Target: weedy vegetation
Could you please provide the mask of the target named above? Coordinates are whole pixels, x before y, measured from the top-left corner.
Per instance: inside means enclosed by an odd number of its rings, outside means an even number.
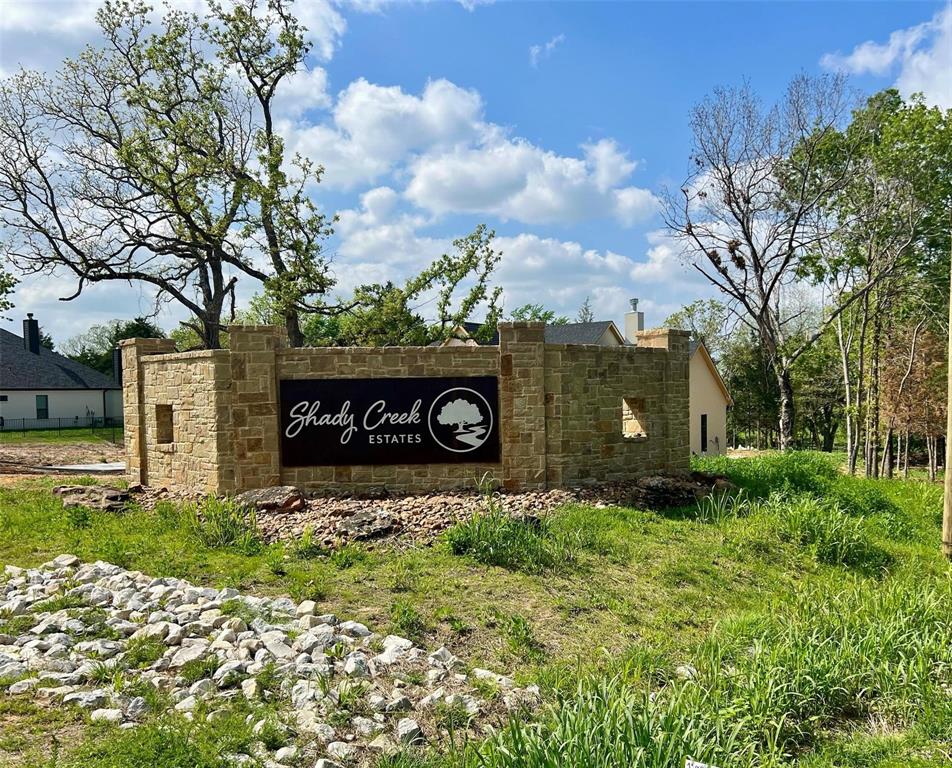
[[[445,643],[463,660],[540,684],[547,704],[540,713],[520,714],[484,740],[457,739],[465,713],[445,707],[433,713],[444,742],[376,759],[375,768],[617,768],[683,768],[686,757],[730,768],[938,768],[949,764],[952,727],[952,583],[938,548],[942,489],[921,481],[858,479],[841,474],[837,456],[798,453],[697,460],[695,468],[725,474],[738,488],[688,508],[663,512],[574,504],[538,519],[507,517],[489,493],[483,512],[456,525],[432,548],[399,552],[350,546],[329,555],[310,538],[285,545],[261,543],[248,515],[218,500],[193,508],[165,503],[150,511],[132,508],[122,516],[91,510],[81,526],[67,516],[45,481],[0,488],[0,560],[28,567],[68,550],[89,561],[119,553],[135,568],[157,576],[174,575],[201,584],[320,600],[321,609],[409,637],[432,649]],[[211,724],[198,711],[192,723],[173,715],[155,715],[131,732],[87,722],[70,710],[52,712],[34,702],[0,696],[0,765],[114,768],[145,764],[157,768],[225,767],[225,754],[250,754],[256,738],[250,731],[247,707],[273,708],[282,675],[271,665],[256,675],[261,697]],[[133,645],[122,666],[146,667],[159,649],[144,640]],[[83,616],[91,636],[108,636],[110,627],[96,621],[96,608],[50,604]],[[0,633],[22,634],[34,624],[20,616],[0,615]],[[223,604],[222,612],[251,622],[257,615],[237,599]],[[365,712],[359,692],[343,691],[352,715]],[[103,667],[103,685],[114,685],[121,671]],[[198,663],[182,674],[199,680],[209,672]],[[483,698],[492,701],[502,694],[487,682]],[[126,696],[136,687],[128,674],[120,683]],[[326,649],[332,661],[348,650]]]

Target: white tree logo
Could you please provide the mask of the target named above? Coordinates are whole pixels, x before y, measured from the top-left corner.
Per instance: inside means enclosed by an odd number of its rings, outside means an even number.
[[[459,398],[445,404],[437,417],[438,423],[445,425],[457,424],[456,432],[461,433],[465,431],[466,425],[480,424],[484,419],[477,406],[465,399]]]
[[[455,388],[444,392],[434,400],[429,413],[430,431],[435,441],[445,449],[455,452],[467,452],[479,447],[486,441],[493,424],[492,412],[488,403],[482,395],[472,389],[464,388]],[[441,440],[433,426],[434,421],[441,425],[454,427],[453,441],[451,445]],[[444,403],[434,419],[434,411],[441,401]]]

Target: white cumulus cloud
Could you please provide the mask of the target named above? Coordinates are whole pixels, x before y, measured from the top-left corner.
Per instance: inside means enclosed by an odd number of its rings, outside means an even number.
[[[612,140],[605,139],[596,144],[584,145],[581,157],[564,156],[541,148],[525,140],[502,138],[497,135],[482,145],[459,148],[450,153],[428,153],[410,165],[411,179],[406,191],[407,197],[419,206],[435,213],[459,212],[496,215],[505,220],[517,220],[532,224],[551,223],[571,223],[587,219],[616,217],[622,224],[630,225],[648,218],[657,210],[657,200],[648,190],[618,186],[628,179],[635,166]]]
[[[828,53],[822,57],[821,64],[827,68],[858,74],[887,75],[896,72],[896,87],[906,96],[919,92],[923,93],[927,101],[944,108],[952,107],[952,2],[940,10],[929,21],[910,27],[894,31],[885,42],[867,41],[858,45],[849,53]]]
[[[285,130],[292,136],[294,149],[324,165],[326,169],[325,183],[331,187],[350,188],[375,181],[416,152],[436,149],[470,141],[482,131],[482,99],[476,92],[463,89],[444,79],[429,82],[420,96],[410,95],[397,86],[379,86],[361,78],[351,83],[338,97],[329,124],[285,126]]]

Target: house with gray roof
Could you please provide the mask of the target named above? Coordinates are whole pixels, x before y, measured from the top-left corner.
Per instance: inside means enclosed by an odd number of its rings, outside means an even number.
[[[85,426],[95,421],[122,419],[122,403],[121,386],[111,377],[41,346],[39,323],[29,314],[23,322],[23,337],[0,328],[0,422],[6,428],[35,428]]]

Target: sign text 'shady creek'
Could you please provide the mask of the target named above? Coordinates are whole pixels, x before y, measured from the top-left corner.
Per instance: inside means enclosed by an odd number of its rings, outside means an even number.
[[[285,431],[287,438],[294,438],[306,427],[311,426],[322,427],[327,426],[341,428],[340,444],[346,445],[359,427],[355,422],[355,415],[351,410],[351,400],[345,400],[337,413],[320,413],[321,401],[300,401],[289,410],[290,422]],[[368,443],[417,443],[421,441],[421,435],[417,433],[374,435],[375,431],[382,426],[421,425],[420,409],[422,401],[418,398],[408,411],[388,411],[386,400],[377,400],[366,410],[361,421],[362,429],[368,432]]]

